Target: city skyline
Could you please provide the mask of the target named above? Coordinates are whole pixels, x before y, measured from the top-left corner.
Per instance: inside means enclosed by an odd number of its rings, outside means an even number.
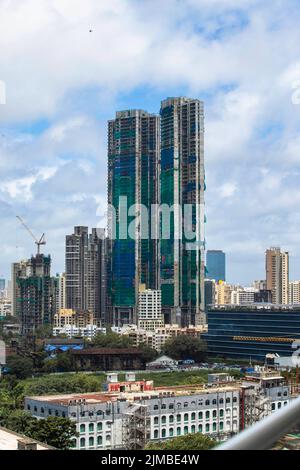
[[[264,252],[270,246],[279,246],[291,254],[291,280],[300,278],[299,264],[298,203],[300,196],[298,188],[299,108],[295,94],[300,74],[298,55],[298,27],[300,16],[293,0],[273,2],[271,12],[263,2],[240,2],[233,0],[225,4],[220,0],[197,2],[190,0],[171,8],[172,1],[143,3],[121,0],[106,2],[87,1],[84,10],[79,6],[75,10],[70,2],[43,1],[37,7],[33,1],[24,0],[21,6],[13,0],[11,8],[0,3],[0,13],[6,26],[0,33],[3,60],[0,79],[6,86],[6,104],[0,104],[0,161],[3,173],[0,203],[0,238],[2,249],[0,274],[9,279],[11,262],[29,258],[35,250],[30,239],[15,219],[15,215],[21,215],[37,235],[46,231],[47,243],[43,253],[51,253],[54,272],[64,272],[64,236],[76,225],[97,227],[106,204],[106,122],[119,110],[136,108],[158,113],[161,100],[168,96],[192,96],[206,102],[206,134],[205,143],[207,184],[206,201],[207,222],[206,229],[207,249],[222,249],[227,255],[227,282],[249,284],[255,279],[264,277]],[[15,26],[15,17],[31,17],[31,23]],[[27,68],[18,73],[25,49]],[[44,63],[45,46],[49,64]]]

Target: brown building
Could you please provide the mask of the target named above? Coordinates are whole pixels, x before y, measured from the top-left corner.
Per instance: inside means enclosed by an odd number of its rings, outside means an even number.
[[[100,348],[92,348],[83,350],[71,351],[77,368],[83,370],[96,371],[110,371],[117,370],[115,371],[136,370],[141,370],[145,369],[145,362],[142,357],[142,354],[135,348],[120,349]]]
[[[267,290],[271,291],[272,299],[272,303],[280,305],[281,304],[289,304],[289,252],[281,252],[280,248],[276,248],[271,248],[266,251],[266,274]]]

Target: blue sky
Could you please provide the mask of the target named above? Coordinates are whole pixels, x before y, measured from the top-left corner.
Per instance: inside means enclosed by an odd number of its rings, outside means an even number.
[[[291,253],[291,278],[300,280],[300,183],[300,105],[293,104],[292,96],[300,85],[300,7],[299,0],[87,0],[0,0],[0,79],[6,83],[6,105],[0,105],[0,165],[2,179],[0,189],[0,276],[9,277],[11,262],[28,257],[34,250],[34,244],[14,216],[21,215],[38,235],[46,231],[47,251],[53,255],[53,272],[64,270],[64,237],[77,225],[98,226],[102,224],[106,201],[106,123],[119,109],[140,108],[153,112],[159,112],[160,101],[168,96],[191,96],[205,100],[206,120],[205,152],[207,183],[206,202],[207,224],[206,230],[207,248],[226,250],[228,281],[248,285],[252,280],[264,277],[264,250],[270,246],[280,246]]]

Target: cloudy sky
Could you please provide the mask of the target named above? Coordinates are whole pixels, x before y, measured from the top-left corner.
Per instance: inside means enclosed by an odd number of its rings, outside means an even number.
[[[64,270],[64,236],[72,231],[74,225],[99,226],[105,210],[106,192],[106,120],[113,118],[116,110],[134,108],[158,112],[161,100],[168,96],[185,95],[205,100],[206,110],[206,145],[205,149],[207,184],[206,203],[208,248],[226,250],[228,281],[248,284],[255,279],[264,277],[264,250],[270,246],[279,246],[291,252],[291,278],[300,279],[300,103],[300,15],[299,0],[4,0],[0,0],[0,79],[6,84],[6,105],[0,104],[0,161],[1,175],[0,198],[0,276],[9,277],[11,262],[29,256],[35,249],[32,241],[16,219],[15,215],[21,215],[36,234],[47,233],[47,251],[53,255],[53,272]]]

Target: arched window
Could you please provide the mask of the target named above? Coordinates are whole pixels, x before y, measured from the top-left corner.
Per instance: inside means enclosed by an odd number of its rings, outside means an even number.
[[[80,441],[80,446],[81,448],[85,447],[85,438],[81,438]]]
[[[80,427],[80,433],[85,433],[85,424],[81,424]]]
[[[103,427],[102,423],[100,422],[101,423],[97,423],[97,431],[102,431]]]
[[[217,424],[215,423],[213,423],[213,431],[214,433],[217,429]]]
[[[177,423],[181,422],[181,415],[179,414],[177,414]]]
[[[185,413],[184,416],[184,421],[187,422],[189,421],[189,417],[188,413]]]
[[[224,423],[222,422],[221,421],[219,427],[220,425],[220,431],[223,431],[224,427]]]
[[[158,417],[154,417],[154,425],[158,425],[159,421],[159,418]]]
[[[219,399],[219,404],[223,404],[224,403],[224,399],[222,398]]]
[[[201,433],[203,432],[203,427],[201,423],[198,427],[198,432]]]
[[[174,417],[175,416],[171,415],[169,417],[169,423],[173,423],[174,421]]]
[[[162,424],[166,424],[166,416],[162,416]]]
[[[94,445],[94,437],[90,437],[89,440],[89,447],[93,447]]]
[[[173,437],[174,435],[174,430],[175,429],[171,428],[169,430],[169,437]]]
[[[98,446],[102,446],[103,440],[102,436],[98,436],[97,439],[97,444]]]
[[[90,423],[89,426],[89,430],[90,434],[92,432],[94,432],[94,423]]]
[[[192,425],[191,428],[191,433],[195,433],[196,431],[195,425]]]
[[[154,433],[154,439],[158,439],[159,435],[158,430],[155,430]]]
[[[210,425],[207,423],[205,429],[207,434],[208,432],[209,434],[210,429]]]
[[[194,421],[195,421],[196,417],[196,413],[193,412],[191,415],[191,420]]]
[[[216,405],[217,404],[217,400],[215,399],[213,399],[212,402],[213,405]]]
[[[217,416],[217,411],[215,410],[213,410],[213,418],[216,418]]]
[[[180,436],[181,434],[181,428],[179,427],[178,426],[176,432],[177,436]]]
[[[189,431],[188,428],[188,426],[185,426],[184,429],[184,435],[187,435]]]
[[[222,409],[220,409],[219,414],[220,412],[220,417],[223,417],[224,415],[224,410]]]
[[[227,397],[226,400],[226,404],[230,403],[231,401],[230,397]]]
[[[166,438],[166,429],[163,429],[162,432],[162,438]]]
[[[203,419],[203,412],[199,412],[198,415],[198,419],[201,420]]]
[[[210,417],[210,412],[208,409],[205,414],[206,419],[209,419]]]
[[[210,404],[210,400],[206,400],[205,403],[206,406],[209,406]]]

